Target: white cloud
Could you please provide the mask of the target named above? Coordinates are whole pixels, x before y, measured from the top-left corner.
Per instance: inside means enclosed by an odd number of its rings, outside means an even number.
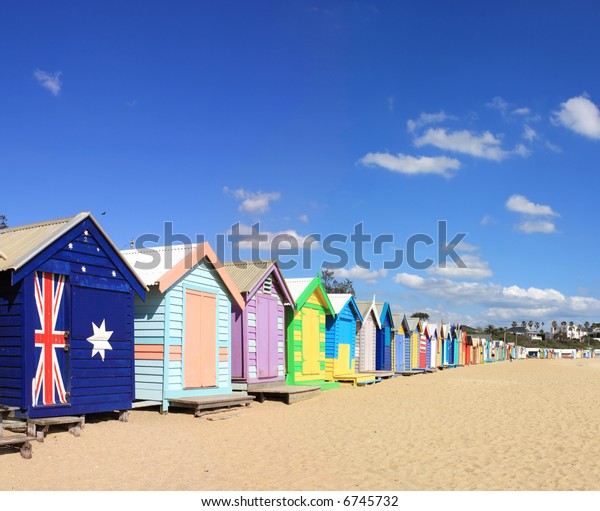
[[[508,199],[506,203],[506,208],[511,211],[534,216],[559,216],[559,214],[552,210],[551,206],[545,205],[537,204],[529,200],[523,195],[515,194]]]
[[[507,110],[509,105],[507,101],[503,98],[498,96],[495,96],[490,102],[486,103],[486,106],[493,108],[498,110],[504,114]]]
[[[488,262],[481,260],[479,254],[463,254],[459,256],[467,267],[461,268],[452,262],[448,262],[445,268],[439,267],[433,267],[428,269],[427,271],[430,275],[448,278],[457,278],[478,280],[490,277],[494,274],[489,267]],[[459,245],[465,250],[462,243]]]
[[[447,120],[454,120],[455,116],[451,116],[442,111],[436,113],[421,113],[419,117],[415,120],[407,120],[407,130],[412,133],[426,125],[431,124],[443,122]]]
[[[253,243],[257,244],[260,250],[272,252],[271,251],[278,248],[284,250],[292,246],[297,246],[301,251],[304,247],[313,250],[320,248],[320,243],[313,237],[309,235],[303,235],[294,230],[270,231],[263,231],[259,229],[259,237],[253,234],[251,225],[239,224],[239,234],[244,236],[243,240],[235,243],[241,249],[252,249]],[[232,234],[231,230],[226,234]]]
[[[524,124],[523,138],[531,142],[538,138],[538,135],[536,131],[528,125]]]
[[[355,266],[349,269],[344,268],[335,270],[334,271],[336,278],[346,278],[352,280],[364,280],[370,284],[375,284],[378,278],[386,277],[388,269],[372,270],[359,266]]]
[[[583,96],[578,96],[572,98],[561,104],[561,110],[554,113],[554,121],[577,133],[593,139],[600,139],[600,112],[597,106],[587,98]]]
[[[512,113],[516,115],[529,115],[530,113],[530,109],[526,107],[522,107],[513,110]]]
[[[365,166],[378,166],[388,170],[409,175],[424,174],[436,174],[448,177],[452,175],[452,171],[459,169],[461,165],[460,161],[453,158],[443,157],[428,157],[424,156],[416,157],[402,154],[394,155],[387,153],[369,153],[362,158],[358,162]]]
[[[437,298],[452,306],[478,305],[487,308],[482,315],[489,320],[517,320],[521,318],[556,319],[561,317],[584,316],[600,316],[600,300],[591,297],[567,296],[556,289],[524,288],[515,285],[506,287],[495,283],[459,282],[444,278],[425,278],[412,274],[400,273],[394,276],[394,281],[405,287],[431,297]]]
[[[309,218],[308,215],[304,214],[302,214],[299,216],[299,220],[305,223],[307,223],[309,222]]]
[[[421,147],[425,145],[432,145],[440,149],[452,151],[470,155],[476,157],[499,161],[513,154],[517,154],[524,156],[529,153],[526,148],[519,146],[513,151],[507,151],[501,147],[502,139],[487,131],[480,135],[474,134],[467,130],[450,132],[443,128],[429,128],[423,135],[415,139],[414,143],[416,147]]]
[[[36,69],[33,74],[43,88],[45,88],[51,92],[54,96],[58,95],[60,91],[62,86],[62,82],[61,78],[62,72],[58,71],[53,73],[49,73],[38,69]]]
[[[517,229],[522,232],[527,234],[536,233],[552,233],[556,232],[555,224],[551,221],[547,220],[527,220],[520,223],[517,227]]]
[[[242,202],[238,209],[241,211],[249,213],[262,213],[268,211],[270,208],[270,202],[273,201],[279,200],[281,196],[280,192],[271,192],[265,193],[260,191],[256,192],[251,192],[242,188],[230,190],[227,186],[223,188],[225,193],[231,193],[236,198],[243,201]]]
[[[481,219],[480,223],[482,226],[486,226],[490,224],[493,220],[492,216],[488,214],[487,214]]]

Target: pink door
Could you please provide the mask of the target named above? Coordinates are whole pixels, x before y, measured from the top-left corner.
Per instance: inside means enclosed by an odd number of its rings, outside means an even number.
[[[217,344],[216,333],[216,295],[186,289],[185,300],[185,317],[184,362],[184,388],[216,387]]]

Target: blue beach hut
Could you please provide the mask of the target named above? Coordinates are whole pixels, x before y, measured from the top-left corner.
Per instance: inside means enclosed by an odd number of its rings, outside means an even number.
[[[0,405],[16,408],[15,416],[34,419],[131,409],[134,396],[134,335],[133,314],[134,294],[143,300],[148,290],[90,213],[84,212],[72,217],[0,230]]]
[[[391,309],[388,302],[380,302],[375,304],[377,309],[380,313],[380,328],[377,332],[376,341],[376,370],[385,371],[393,371],[392,364],[391,348],[392,330],[394,327],[394,323]]]

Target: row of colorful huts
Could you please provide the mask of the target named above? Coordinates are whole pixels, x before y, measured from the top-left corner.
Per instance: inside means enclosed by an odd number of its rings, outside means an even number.
[[[285,279],[275,261],[221,264],[208,243],[119,251],[91,214],[83,212],[73,217],[0,230],[0,406],[19,418],[40,418],[129,409],[136,403],[157,404],[164,411],[181,400],[208,398],[293,386],[328,389],[345,382],[363,386],[397,374],[409,375],[443,368],[505,360],[519,355],[511,344],[469,336],[459,325],[423,321],[392,310],[388,302],[360,301],[348,294],[328,294],[319,278]]]

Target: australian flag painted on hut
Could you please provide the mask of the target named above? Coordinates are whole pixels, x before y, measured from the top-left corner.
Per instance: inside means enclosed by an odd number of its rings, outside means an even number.
[[[144,299],[146,288],[89,212],[81,213],[73,217],[0,230],[0,404],[18,408],[17,415],[34,418],[131,409],[134,393],[133,336],[133,306],[134,292]]]

